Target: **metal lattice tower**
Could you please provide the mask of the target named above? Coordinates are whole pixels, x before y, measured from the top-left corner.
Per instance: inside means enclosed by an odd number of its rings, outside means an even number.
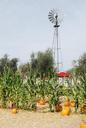
[[[49,17],[50,22],[54,24],[54,30],[53,43],[52,48],[53,54],[55,61],[55,65],[58,73],[59,71],[59,64],[60,66],[59,57],[59,49],[60,51],[58,40],[58,28],[60,27],[59,23],[59,19],[57,11],[53,9],[53,10],[50,11],[48,15],[48,19]]]

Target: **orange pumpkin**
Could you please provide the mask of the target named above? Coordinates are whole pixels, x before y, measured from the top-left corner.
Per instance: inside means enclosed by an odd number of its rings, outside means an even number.
[[[70,113],[70,107],[64,107],[61,113],[62,116],[69,115]]]
[[[45,105],[46,103],[47,102],[43,99],[40,99],[38,102],[39,105]]]
[[[70,105],[70,101],[66,101],[64,104],[64,106],[65,106],[69,107]]]
[[[86,122],[81,122],[80,124],[80,128],[86,128]]]
[[[17,109],[15,108],[13,108],[12,111],[13,114],[16,114],[17,113]]]

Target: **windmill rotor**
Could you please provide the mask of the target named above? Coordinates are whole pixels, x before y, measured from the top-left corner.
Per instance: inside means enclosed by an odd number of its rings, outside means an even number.
[[[58,22],[59,22],[58,15],[57,11],[54,9],[50,11],[48,15],[48,17],[51,23],[54,23],[54,27],[59,27]]]

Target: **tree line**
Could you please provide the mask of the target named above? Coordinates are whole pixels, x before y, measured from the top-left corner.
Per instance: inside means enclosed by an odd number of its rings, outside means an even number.
[[[2,76],[6,68],[7,67],[14,73],[18,71],[21,74],[22,78],[26,78],[26,76],[28,76],[30,74],[34,74],[39,77],[39,76],[41,77],[45,76],[46,78],[49,74],[50,75],[55,71],[56,71],[54,67],[54,61],[53,54],[51,49],[47,49],[46,51],[42,52],[39,51],[38,53],[32,53],[30,57],[30,61],[26,62],[28,63],[22,64],[18,66],[18,58],[14,58],[10,59],[6,53],[0,60],[0,76]],[[70,74],[71,73],[73,73],[77,76],[80,75],[84,75],[85,77],[86,73],[86,53],[83,54],[83,56],[82,54],[78,60],[75,60],[73,61],[74,65],[72,69],[69,69]]]
[[[14,58],[10,59],[6,53],[0,60],[0,75],[4,75],[3,74],[7,66],[14,74],[17,70],[19,73],[20,73],[23,78],[24,78],[28,75],[30,74],[34,74],[38,76],[40,75],[42,78],[44,74],[46,76],[51,72],[52,72],[53,67],[54,65],[54,61],[52,51],[51,49],[47,49],[46,51],[42,52],[39,51],[38,53],[32,53],[30,57],[30,61],[26,62],[28,63],[22,64],[18,66],[18,58]]]

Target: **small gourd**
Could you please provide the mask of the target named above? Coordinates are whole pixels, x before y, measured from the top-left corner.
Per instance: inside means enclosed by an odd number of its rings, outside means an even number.
[[[13,108],[12,111],[13,114],[16,114],[17,113],[17,109],[15,108]]]

